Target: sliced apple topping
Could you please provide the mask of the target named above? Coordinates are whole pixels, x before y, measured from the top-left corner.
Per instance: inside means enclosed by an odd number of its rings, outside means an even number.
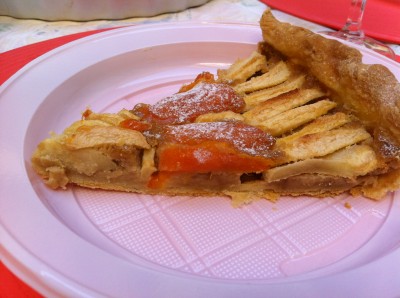
[[[270,169],[264,172],[264,178],[269,182],[284,179],[301,174],[321,174],[353,178],[364,175],[376,169],[378,165],[378,162],[375,153],[371,147],[367,145],[352,145],[354,146],[347,147],[322,158],[314,158],[288,164]]]

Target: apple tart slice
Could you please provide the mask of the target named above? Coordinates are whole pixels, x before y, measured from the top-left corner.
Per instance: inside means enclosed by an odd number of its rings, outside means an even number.
[[[237,206],[259,198],[275,199],[281,195],[326,197],[346,192],[356,195],[360,194],[373,199],[379,199],[400,186],[400,85],[389,71],[382,66],[370,66],[362,64],[359,52],[336,41],[327,39],[304,29],[277,21],[267,10],[263,15],[260,23],[264,39],[250,56],[236,60],[228,69],[219,69],[216,77],[209,73],[201,73],[190,83],[183,86],[177,93],[165,98],[153,105],[138,104],[130,110],[123,110],[116,114],[97,113],[86,109],[81,118],[59,135],[53,135],[39,144],[32,157],[32,166],[50,188],[65,188],[69,183],[86,187],[151,194],[184,195],[228,195]]]

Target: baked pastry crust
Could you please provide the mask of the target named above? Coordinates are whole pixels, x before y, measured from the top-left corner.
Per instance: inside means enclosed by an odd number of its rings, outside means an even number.
[[[236,206],[260,198],[275,199],[281,195],[310,195],[318,197],[330,196],[349,191],[354,195],[361,194],[374,199],[380,199],[388,192],[400,188],[400,95],[400,85],[391,72],[381,65],[363,65],[360,52],[335,40],[327,39],[308,30],[279,22],[267,9],[260,20],[264,40],[250,56],[239,59],[228,68],[218,70],[218,79],[208,73],[202,73],[192,83],[182,86],[179,92],[153,105],[138,104],[131,110],[123,110],[116,114],[97,114],[90,110],[85,111],[81,118],[59,135],[54,135],[40,143],[32,158],[32,166],[51,188],[65,188],[69,183],[85,187],[153,194],[184,195],[228,195]]]
[[[362,64],[362,54],[355,49],[347,46],[338,41],[326,38],[303,28],[280,22],[272,15],[271,11],[267,10],[263,13],[260,23],[264,41],[269,44],[296,64],[303,66],[332,92],[331,97],[351,111],[361,120],[372,128],[378,127],[390,135],[393,142],[399,148],[400,132],[400,84],[395,77],[385,66],[377,64],[372,65]],[[395,153],[399,156],[399,150]]]
[[[362,63],[362,56],[359,51],[343,44],[337,40],[329,39],[303,28],[280,22],[273,16],[270,10],[266,10],[259,21],[264,41],[281,53],[294,63],[303,67],[329,89],[331,98],[356,116],[373,134],[376,149],[380,156],[387,162],[391,161],[393,169],[399,168],[400,152],[400,84],[395,77],[385,66],[377,64],[369,65]],[[400,182],[392,177],[400,175],[398,170],[394,170],[388,179],[393,185],[393,189],[399,188]],[[378,193],[380,188],[384,189],[385,176],[381,175],[380,182],[372,183]]]

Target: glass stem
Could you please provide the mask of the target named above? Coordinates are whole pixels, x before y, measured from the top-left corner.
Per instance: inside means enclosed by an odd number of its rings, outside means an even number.
[[[363,16],[367,0],[351,0],[351,4],[349,10],[347,19],[346,23],[342,29],[341,31],[348,35],[349,37],[353,37],[355,39],[360,39],[364,38],[364,33],[362,29],[361,30]]]

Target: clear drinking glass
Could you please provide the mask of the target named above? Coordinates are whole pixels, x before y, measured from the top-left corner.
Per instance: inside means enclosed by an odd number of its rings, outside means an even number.
[[[340,39],[352,42],[356,44],[364,46],[377,52],[391,59],[395,60],[395,54],[393,50],[387,45],[381,42],[369,37],[365,36],[364,32],[361,27],[366,4],[368,0],[351,0],[350,9],[349,7],[348,16],[346,22],[342,29],[338,31],[325,31],[320,33],[326,34]]]

